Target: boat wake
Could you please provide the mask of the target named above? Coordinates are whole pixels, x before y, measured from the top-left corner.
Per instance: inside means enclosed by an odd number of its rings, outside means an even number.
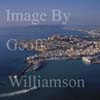
[[[30,87],[32,88],[20,90],[12,92],[6,93],[4,93],[0,94],[0,97],[8,97],[18,95],[27,93],[33,90],[39,89],[36,87]]]

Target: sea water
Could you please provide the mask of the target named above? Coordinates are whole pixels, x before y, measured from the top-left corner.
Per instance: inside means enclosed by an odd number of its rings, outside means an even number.
[[[40,99],[47,100],[91,100],[99,100],[100,88],[100,77],[99,79],[100,73],[100,65],[98,64],[93,64],[88,65],[82,62],[81,58],[80,60],[73,60],[49,61],[45,62],[41,69],[35,72],[30,72],[27,74],[36,75],[40,75],[43,79],[43,77],[48,78],[55,78],[79,79],[84,79],[85,83],[85,87],[83,88],[69,88],[71,87],[65,88],[41,88],[37,90],[33,90],[29,92],[12,96],[4,97],[5,98],[0,98],[0,100],[42,100]],[[56,28],[47,26],[43,28],[43,26],[34,27],[28,26],[30,27],[12,27],[0,28],[0,94],[5,93],[9,93],[15,91],[23,90],[24,89],[23,87],[17,88],[19,87],[15,87],[13,88],[10,81],[8,77],[10,75],[14,75],[18,73],[24,69],[26,65],[26,64],[24,61],[24,59],[28,56],[34,55],[35,53],[35,51],[25,51],[27,50],[21,51],[18,50],[14,51],[9,51],[6,46],[6,42],[10,39],[14,39],[21,40],[27,39],[46,38],[54,34],[68,34],[66,35],[76,34],[81,36],[82,35],[87,35],[83,32],[68,30],[66,30],[57,26]]]

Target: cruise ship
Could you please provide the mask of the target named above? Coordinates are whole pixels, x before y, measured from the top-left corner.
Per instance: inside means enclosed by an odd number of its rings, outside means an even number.
[[[91,57],[82,57],[82,60],[86,63],[91,64],[92,62],[92,61]]]

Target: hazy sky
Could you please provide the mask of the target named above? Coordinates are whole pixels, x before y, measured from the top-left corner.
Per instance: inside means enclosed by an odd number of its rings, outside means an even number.
[[[6,13],[5,15],[5,10],[8,9],[12,9],[20,11],[24,11],[35,12],[40,12],[44,11],[49,12],[50,9],[59,9],[66,12],[70,12],[71,13],[71,17],[68,22],[67,24],[82,25],[100,25],[100,0],[0,0],[0,26],[12,25],[16,25],[18,23],[7,23],[5,19]],[[49,21],[45,24],[50,24],[50,21]]]

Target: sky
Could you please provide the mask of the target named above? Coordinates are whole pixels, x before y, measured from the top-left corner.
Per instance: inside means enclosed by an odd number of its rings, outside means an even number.
[[[100,25],[100,0],[0,0],[0,26],[15,25],[19,24],[17,25],[23,24],[21,23],[12,22],[10,23],[11,22],[8,23],[5,18],[6,18],[6,14],[5,10],[8,9],[19,11],[26,12],[24,11],[31,12],[41,12],[45,11],[49,13],[50,10],[53,9],[59,9],[63,12],[69,13],[69,12],[71,13],[71,17],[69,19],[67,24],[70,25]],[[49,19],[45,24],[52,24]],[[30,24],[32,23],[30,23],[23,23],[27,25]],[[61,24],[60,22],[59,24]]]

